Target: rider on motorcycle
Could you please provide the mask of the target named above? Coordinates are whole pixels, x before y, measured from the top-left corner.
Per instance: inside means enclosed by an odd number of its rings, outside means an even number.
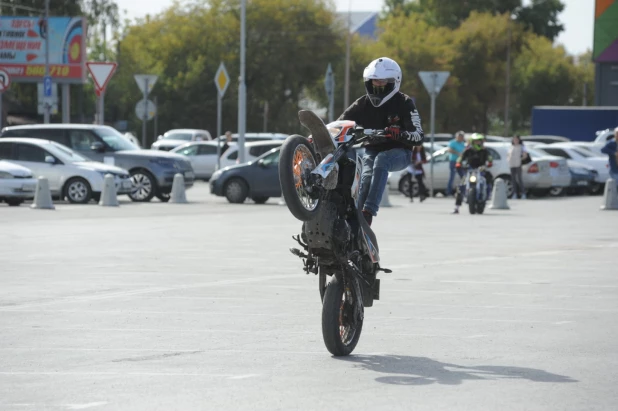
[[[406,169],[411,160],[413,146],[422,145],[424,137],[419,114],[415,105],[410,97],[399,91],[402,77],[401,69],[395,61],[385,56],[371,62],[365,69],[363,75],[366,93],[345,110],[338,120],[352,120],[366,129],[384,129],[390,138],[384,141],[370,141],[363,144],[365,150],[358,205],[369,225],[377,214],[382,195],[386,187],[389,172]]]
[[[462,163],[466,163],[469,168],[475,169],[485,165],[491,169],[493,160],[488,150],[484,146],[484,142],[485,138],[483,134],[475,133],[469,139],[470,144],[456,161],[456,168],[462,168]],[[462,180],[457,188],[456,199],[456,205],[453,214],[458,214],[465,192],[465,180]],[[491,191],[492,179],[490,174],[483,171],[482,173],[487,182],[488,196]]]

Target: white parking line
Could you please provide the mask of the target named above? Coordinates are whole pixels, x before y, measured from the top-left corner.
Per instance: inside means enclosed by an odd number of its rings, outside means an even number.
[[[441,283],[452,283],[475,284],[481,284],[504,285],[519,285],[532,286],[537,285],[541,286],[562,287],[585,288],[618,288],[618,285],[604,285],[582,284],[560,284],[556,283],[526,282],[510,282],[488,281],[462,280],[440,280]]]
[[[180,290],[220,286],[258,282],[297,277],[297,275],[289,274],[287,275],[282,275],[264,276],[232,280],[224,280],[187,285],[188,284],[171,287],[157,287],[138,290],[134,290],[85,296],[66,297],[52,301],[20,305],[16,305],[8,307],[0,307],[0,311],[13,311],[28,307],[35,307],[77,302],[87,302],[106,299],[129,296]]]
[[[95,314],[100,314],[121,315],[125,316],[133,314],[142,315],[142,314],[153,315],[173,315],[186,316],[190,315],[209,316],[220,316],[223,318],[231,316],[250,317],[264,317],[277,318],[288,317],[292,318],[305,317],[316,318],[316,313],[309,314],[287,313],[274,314],[266,313],[241,313],[202,311],[138,311],[116,310],[41,310],[16,309],[5,312],[56,313],[77,313],[82,315]],[[396,316],[370,316],[375,320],[413,320],[446,321],[471,321],[494,322],[521,323],[556,324],[555,321],[521,320],[519,319],[500,319],[478,318],[448,317],[418,317]]]
[[[5,406],[12,407],[34,407],[39,410],[43,409],[54,408],[64,408],[74,410],[87,409],[104,405],[108,404],[108,402],[90,402],[92,403],[78,404],[57,404],[35,403],[16,403],[0,404],[0,406],[5,407]]]
[[[424,267],[473,263],[506,259],[512,259],[516,258],[541,256],[565,254],[608,248],[618,248],[618,243],[607,243],[609,244],[604,244],[567,248],[569,247],[553,250],[523,252],[503,255],[491,256],[486,256],[449,260],[435,261],[423,263],[396,265],[385,265],[385,267],[390,269],[411,268],[420,268]]]
[[[213,378],[240,379],[254,377],[260,374],[239,375],[231,374],[190,373],[184,373],[178,372],[174,373],[160,372],[131,372],[85,371],[84,372],[70,371],[65,372],[63,371],[0,371],[0,375],[41,375],[64,376],[145,376],[162,376],[166,377],[171,376],[180,376],[184,377],[191,376]]]
[[[494,309],[521,310],[539,310],[562,311],[585,312],[595,312],[614,313],[618,313],[618,310],[612,309],[598,309],[576,308],[563,308],[555,307],[533,306],[511,306],[489,305],[464,305],[442,304],[403,303],[398,304],[408,306],[430,307],[451,308],[459,309],[466,308]]]

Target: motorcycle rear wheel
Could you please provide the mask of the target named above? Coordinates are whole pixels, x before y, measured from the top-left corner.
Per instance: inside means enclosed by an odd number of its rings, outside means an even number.
[[[313,147],[307,138],[299,135],[292,135],[287,138],[283,144],[280,152],[279,167],[279,175],[282,193],[288,208],[293,215],[301,221],[310,221],[318,214],[321,203],[319,198],[313,198],[309,193],[305,178],[318,164],[316,155]]]
[[[354,322],[354,309],[356,302],[355,298],[360,298],[362,303],[362,296],[357,296],[351,283],[348,290],[344,290],[344,285],[341,277],[335,276],[327,286],[323,301],[322,320],[322,330],[324,343],[329,352],[335,356],[347,356],[354,350],[360,338],[363,324],[363,319],[357,319]]]

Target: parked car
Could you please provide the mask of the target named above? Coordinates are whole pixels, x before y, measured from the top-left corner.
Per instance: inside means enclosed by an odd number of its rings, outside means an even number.
[[[281,192],[278,168],[280,147],[269,151],[253,161],[223,168],[215,172],[212,176],[209,184],[211,193],[218,196],[225,196],[230,203],[243,203],[249,196],[256,204],[263,204],[271,197],[281,197]]]
[[[609,129],[601,130],[597,131],[596,136],[594,142],[600,144],[604,145],[609,141],[614,138],[614,129],[612,128],[613,129]]]
[[[595,169],[591,167],[573,160],[567,159],[567,161],[571,175],[571,182],[570,186],[563,189],[554,188],[550,191],[550,195],[555,196],[565,194],[582,194],[589,191],[590,189],[595,183],[598,173]]]
[[[549,154],[576,161],[587,165],[594,168],[598,173],[596,182],[590,188],[591,194],[599,194],[603,191],[605,182],[609,177],[609,166],[607,157],[598,157],[591,153],[576,147],[561,143],[555,143],[557,144],[541,145],[535,146],[535,149]]]
[[[114,128],[107,126],[83,124],[38,124],[36,125],[13,126],[3,128],[1,137],[30,137],[54,141],[67,147],[89,159],[117,166],[130,172],[133,186],[129,196],[131,200],[140,202],[149,201],[155,196],[162,201],[169,201],[174,175],[179,172],[184,175],[186,189],[192,187],[194,180],[194,174],[189,160],[180,155],[154,150],[141,150],[133,144]]]
[[[522,167],[522,177],[526,190],[538,195],[547,194],[552,187],[567,187],[570,183],[570,176],[567,164],[562,158],[535,153],[531,154],[532,162]],[[514,190],[511,180],[510,170],[507,159],[510,143],[484,143],[493,158],[493,165],[488,171],[494,179],[499,178],[503,179],[507,186],[507,193],[510,198],[513,194]],[[434,152],[434,192],[445,194],[449,176],[449,163],[450,155],[447,147]],[[389,173],[389,186],[391,190],[397,190],[403,192],[408,192],[406,170]],[[430,185],[430,163],[426,163],[424,167],[428,188]],[[456,176],[454,186],[458,185],[460,178]],[[428,162],[431,158],[431,154],[427,154]],[[417,194],[413,186],[413,195]]]
[[[207,130],[195,129],[172,129],[159,136],[156,142],[151,145],[151,149],[169,151],[188,142],[195,141],[205,141],[212,140],[211,134]]]
[[[93,199],[98,202],[103,188],[105,175],[110,174],[114,176],[117,194],[129,194],[132,187],[130,176],[127,170],[114,166],[88,160],[69,148],[55,142],[32,138],[2,138],[0,142],[0,154],[3,160],[8,160],[30,170],[37,176],[43,176],[47,178],[52,196],[66,199],[70,202],[84,204]]]
[[[567,142],[571,141],[569,138],[561,136],[549,135],[529,135],[525,136],[520,136],[520,139],[525,143],[523,144],[528,145],[528,142],[532,142],[543,143],[547,144],[561,142]]]
[[[170,152],[186,156],[190,161],[196,177],[202,179],[209,179],[216,170],[217,166],[217,141],[207,141],[205,142],[196,142],[186,143],[171,150]]]
[[[4,160],[0,160],[0,202],[5,202],[10,206],[18,206],[25,201],[34,197],[36,186],[36,181],[31,170],[18,164]],[[7,157],[5,151],[9,147],[0,145],[0,158]]]
[[[581,149],[587,152],[590,152],[593,156],[598,157],[605,157],[606,155],[601,150],[604,146],[604,144],[591,142],[573,141],[574,142],[563,143],[563,145],[568,146],[576,147]]]
[[[265,141],[258,141],[247,143],[245,145],[245,162],[254,161],[263,154],[274,148],[280,147],[283,144],[284,140],[267,140]],[[240,163],[239,156],[239,148],[238,144],[233,144],[222,155],[220,163],[222,168],[228,166],[238,164]]]
[[[252,133],[245,133],[245,142],[251,142],[271,140],[285,140],[288,136],[288,134],[278,133],[267,133],[263,132],[259,133],[255,133],[251,132]],[[232,142],[238,142],[238,134],[233,132],[232,137]],[[219,140],[224,141],[226,140],[226,135],[219,136]]]

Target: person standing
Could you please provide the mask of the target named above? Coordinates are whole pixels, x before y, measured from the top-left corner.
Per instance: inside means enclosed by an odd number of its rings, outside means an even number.
[[[614,131],[614,140],[610,140],[601,150],[603,153],[608,155],[608,159],[610,171],[610,177],[614,179],[618,184],[618,126]]]
[[[453,194],[453,185],[456,172],[462,179],[464,175],[464,171],[455,167],[458,158],[462,155],[465,148],[465,140],[464,142],[465,133],[462,131],[458,131],[455,138],[449,142],[447,151],[450,153],[449,164],[449,178],[446,191],[446,196],[449,196]]]
[[[527,152],[519,135],[515,135],[512,139],[512,144],[508,152],[508,159],[511,175],[511,180],[513,187],[513,193],[512,198],[525,199],[526,197],[522,176],[522,161],[529,155]]]
[[[408,178],[409,184],[408,184],[410,196],[410,201],[413,202],[413,175],[417,182],[420,201],[423,202],[427,198],[428,194],[427,189],[424,183],[424,173],[423,164],[427,163],[425,150],[423,146],[416,146],[413,150],[411,165],[408,168]]]

